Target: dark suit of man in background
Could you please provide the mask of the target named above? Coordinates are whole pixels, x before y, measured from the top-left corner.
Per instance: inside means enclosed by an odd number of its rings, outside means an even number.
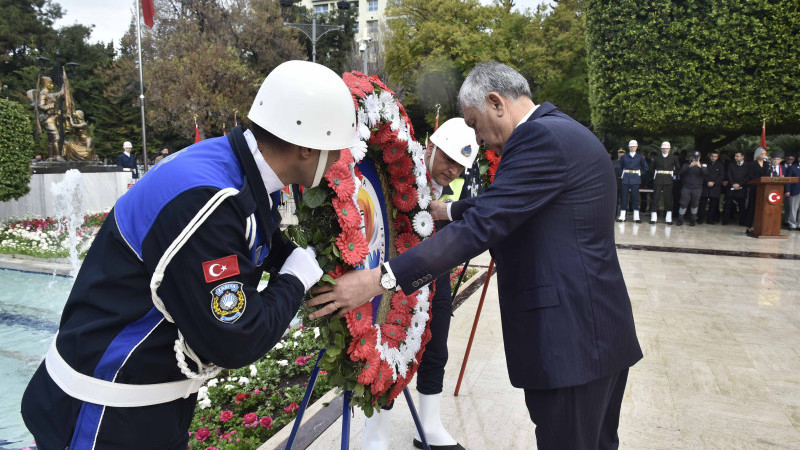
[[[307,302],[311,306],[325,304],[312,318],[339,311],[341,315],[396,284],[410,294],[453,267],[489,249],[497,265],[499,297],[508,372],[513,386],[523,389],[540,449],[617,449],[617,427],[628,371],[642,356],[635,330],[631,306],[616,253],[614,237],[615,173],[604,147],[589,130],[548,103],[534,106],[526,80],[510,67],[497,63],[482,63],[471,71],[458,94],[467,125],[475,129],[478,142],[503,152],[494,183],[481,196],[450,204],[451,225],[379,268],[346,273],[330,291]],[[435,218],[447,215],[447,206],[438,202],[432,207]]]

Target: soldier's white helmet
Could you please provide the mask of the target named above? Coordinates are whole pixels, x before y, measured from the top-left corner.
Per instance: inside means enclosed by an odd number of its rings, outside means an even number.
[[[635,140],[630,140],[628,144],[629,147],[636,146],[638,147],[638,142]]]
[[[466,124],[463,118],[452,118],[443,123],[430,137],[431,142],[439,148],[453,160],[466,168],[471,167],[475,160],[478,154],[478,144],[476,138],[475,131]]]
[[[349,90],[341,77],[325,66],[305,61],[287,61],[276,67],[265,79],[255,97],[247,117],[254,123],[286,142],[316,150],[338,150],[351,147],[357,142],[355,107]]]
[[[127,148],[128,149],[132,148],[132,145],[130,141],[125,141],[123,144],[123,148]]]
[[[662,149],[670,149],[671,147],[670,143],[667,141],[663,141],[660,147]]]

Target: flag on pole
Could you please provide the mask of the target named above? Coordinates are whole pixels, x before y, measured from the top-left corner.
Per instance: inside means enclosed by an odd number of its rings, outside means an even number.
[[[195,130],[195,134],[194,143],[197,143],[201,141],[200,133],[199,132],[199,128],[197,122],[197,116],[195,113],[194,118]]]
[[[438,128],[439,118],[439,114],[441,105],[437,103],[436,108],[436,114],[435,121],[434,130],[435,132]]]
[[[226,135],[225,123],[223,121],[223,126],[222,128],[223,132],[223,136],[227,136]]]
[[[153,0],[141,0],[142,4],[143,19],[146,25],[152,29],[154,25],[153,19],[154,17],[154,9]]]
[[[762,132],[761,137],[760,146],[765,149],[767,148],[766,136],[765,125],[765,119],[763,119],[762,124]]]

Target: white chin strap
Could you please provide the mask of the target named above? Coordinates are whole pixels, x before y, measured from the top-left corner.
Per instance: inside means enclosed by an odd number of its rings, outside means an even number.
[[[329,155],[328,151],[320,150],[320,155],[317,167],[312,185],[308,187],[314,187],[318,186],[324,174],[327,161]]]
[[[428,172],[431,172],[433,168],[433,165],[436,153],[439,147],[435,146],[428,161]]]

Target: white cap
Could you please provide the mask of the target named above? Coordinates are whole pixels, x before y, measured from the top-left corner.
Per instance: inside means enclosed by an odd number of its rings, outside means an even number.
[[[357,142],[355,106],[349,89],[340,76],[325,66],[307,61],[287,61],[276,67],[264,80],[254,100],[247,117],[254,123],[286,142],[316,150],[338,150],[354,146]]]
[[[430,137],[431,142],[439,148],[452,159],[459,164],[467,168],[471,167],[475,160],[478,154],[478,146],[475,133],[473,129],[467,126],[463,118],[452,118],[443,123]]]
[[[123,144],[123,148],[132,148],[132,145],[130,141],[125,141]]]
[[[670,143],[667,141],[662,142],[660,149],[670,149],[671,147]]]
[[[637,146],[638,148],[638,142],[635,140],[630,140],[628,144],[629,147],[633,146]]]

